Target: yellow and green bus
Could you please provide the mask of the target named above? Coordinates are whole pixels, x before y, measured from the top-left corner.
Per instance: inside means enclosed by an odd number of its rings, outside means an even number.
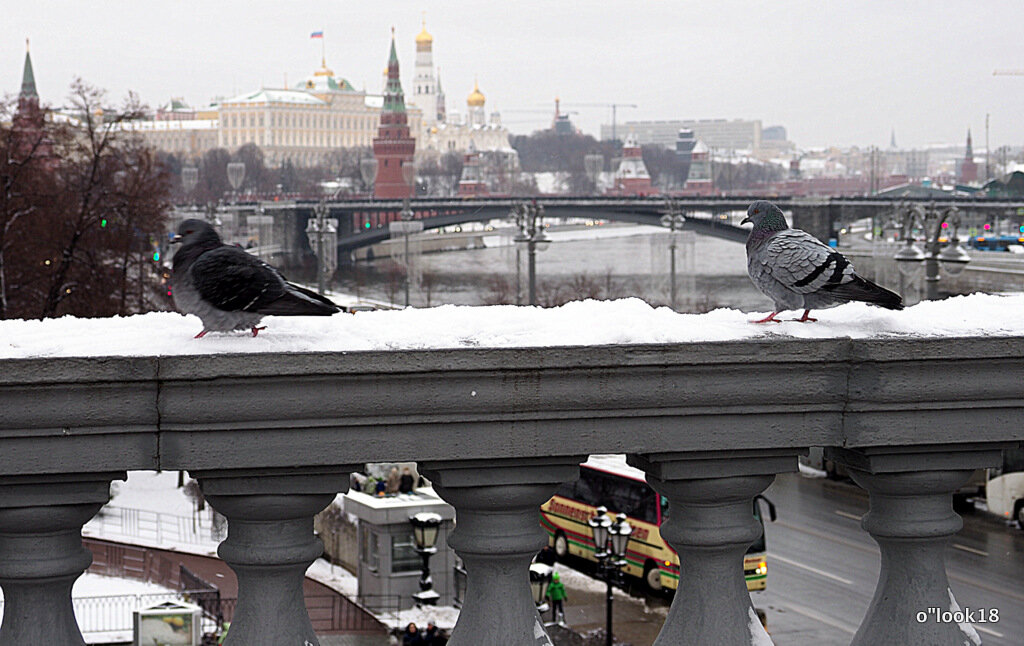
[[[659,528],[668,511],[668,501],[649,486],[642,471],[626,464],[624,455],[594,455],[580,465],[580,479],[564,484],[541,508],[540,523],[549,535],[550,544],[561,561],[571,555],[596,562],[593,541],[588,521],[595,515],[597,506],[605,506],[611,515],[625,513],[633,529],[623,572],[640,580],[649,592],[674,591],[678,586],[679,566],[678,554],[660,537]],[[761,537],[751,545],[744,557],[743,567],[748,591],[760,591],[767,587],[767,560],[760,504],[762,500],[767,504],[771,520],[775,520],[775,506],[761,495],[753,501],[752,514],[762,526]]]

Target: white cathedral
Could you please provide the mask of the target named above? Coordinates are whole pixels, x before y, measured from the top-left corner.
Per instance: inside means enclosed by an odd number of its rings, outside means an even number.
[[[508,129],[502,126],[499,112],[492,112],[488,118],[485,112],[485,97],[476,82],[467,99],[467,109],[465,117],[457,112],[448,113],[445,106],[445,97],[439,77],[439,72],[435,74],[432,52],[433,36],[427,32],[424,21],[423,29],[416,37],[416,56],[414,77],[411,92],[407,100],[422,111],[422,128],[417,146],[417,155],[441,155],[448,152],[464,153],[471,150],[480,153],[499,152],[517,159],[516,151],[510,146]]]

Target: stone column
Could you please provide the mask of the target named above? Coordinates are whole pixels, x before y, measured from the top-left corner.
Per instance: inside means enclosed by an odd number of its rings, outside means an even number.
[[[560,484],[578,478],[578,465],[585,457],[566,458],[481,460],[457,462],[436,462],[421,464],[421,471],[430,478],[437,493],[456,509],[456,527],[448,542],[465,563],[467,579],[466,599],[449,643],[453,646],[479,646],[485,644],[508,646],[542,646],[551,644],[535,606],[529,583],[529,565],[532,558],[549,540],[539,521],[539,506],[548,500]]]
[[[792,210],[792,217],[791,226],[805,231],[827,244],[832,234],[833,223],[830,204],[830,200],[826,198],[812,197],[808,198],[794,198],[789,202]]]
[[[669,500],[669,516],[661,522],[661,535],[678,553],[680,565],[678,587],[663,628],[654,644],[658,646],[702,646],[707,644],[768,646],[772,643],[757,617],[747,590],[743,566],[744,553],[761,534],[762,528],[753,515],[753,499],[770,485],[776,473],[796,471],[798,449],[786,450],[748,450],[660,454],[628,455],[627,462],[646,471],[649,484]]]
[[[852,449],[826,448],[827,457],[846,466],[855,482],[869,492],[869,511],[862,520],[862,526],[879,544],[881,559],[879,579],[873,599],[851,646],[875,646],[913,644],[946,645],[981,644],[980,636],[968,621],[942,621],[945,613],[953,620],[960,609],[952,593],[945,569],[945,551],[950,537],[962,528],[962,519],[953,511],[952,494],[969,479],[974,469],[999,464],[1000,448],[965,445],[951,447],[876,447]]]
[[[110,482],[114,479],[124,480],[127,474],[119,473],[41,476],[0,476],[0,582],[5,598],[3,618],[0,628],[0,646],[21,646],[29,644],[59,644],[63,646],[82,646],[84,642],[75,618],[71,598],[73,584],[92,562],[92,553],[81,544],[81,528],[109,499]]]
[[[228,536],[218,547],[218,554],[237,574],[239,592],[238,602],[224,646],[279,646],[286,643],[301,646],[318,646],[306,608],[303,589],[305,570],[323,553],[323,544],[313,533],[313,516],[328,505],[337,493],[348,490],[349,473],[362,466],[345,466],[329,469],[291,469],[207,472],[192,473],[198,480],[205,497],[212,507],[228,519]]]

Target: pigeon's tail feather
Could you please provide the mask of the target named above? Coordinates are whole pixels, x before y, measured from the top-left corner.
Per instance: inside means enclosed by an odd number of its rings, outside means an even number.
[[[314,316],[318,315],[329,316],[344,310],[328,299],[312,291],[288,282],[287,288],[282,296],[272,302],[262,306],[258,310],[259,314],[289,316]]]
[[[901,296],[870,281],[854,274],[853,280],[842,284],[825,284],[822,289],[829,292],[833,295],[844,300],[864,302],[893,310],[902,310],[904,307]]]
[[[290,289],[298,292],[305,296],[313,299],[338,311],[347,311],[345,307],[337,305],[332,301],[320,294],[316,292],[290,282],[287,284]]]

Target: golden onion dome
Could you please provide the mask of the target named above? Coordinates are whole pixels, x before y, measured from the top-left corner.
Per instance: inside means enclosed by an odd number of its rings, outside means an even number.
[[[475,80],[473,92],[467,97],[467,105],[470,107],[482,107],[485,103],[485,96],[480,91],[477,83]]]
[[[422,29],[420,33],[416,36],[415,40],[417,45],[426,44],[431,44],[433,40],[432,35],[428,33],[425,27],[425,21],[424,19]]]

